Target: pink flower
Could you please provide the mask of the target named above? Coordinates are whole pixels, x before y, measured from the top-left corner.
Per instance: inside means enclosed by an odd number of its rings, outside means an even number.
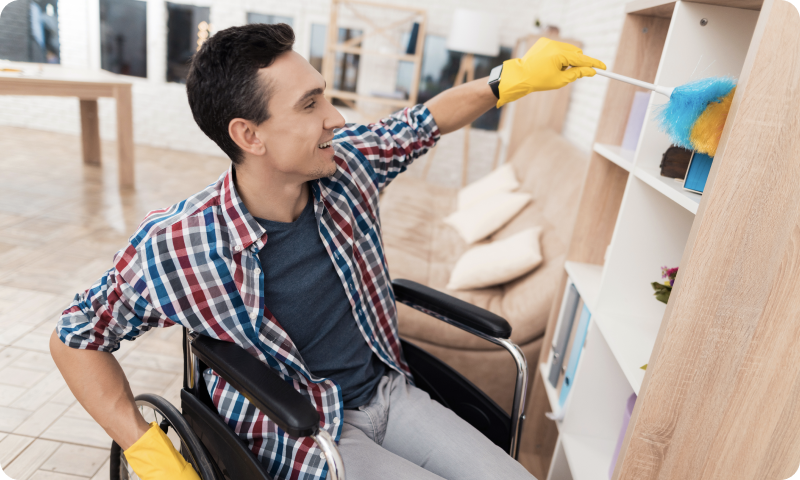
[[[669,278],[670,286],[674,286],[675,277],[676,277],[679,267],[670,268],[666,266],[662,266],[662,278]]]

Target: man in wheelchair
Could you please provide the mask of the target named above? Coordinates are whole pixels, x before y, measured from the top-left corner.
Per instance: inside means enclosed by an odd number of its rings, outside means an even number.
[[[324,96],[325,80],[306,60],[292,50],[295,35],[289,26],[256,24],[225,29],[212,36],[194,56],[187,82],[188,101],[197,124],[232,160],[229,170],[201,192],[166,209],[150,212],[98,282],[78,295],[64,312],[50,342],[52,355],[75,397],[125,452],[124,460],[141,479],[191,479],[215,477],[197,457],[207,447],[193,447],[183,436],[179,454],[161,430],[167,425],[145,421],[120,366],[110,353],[152,328],[179,324],[189,331],[187,385],[206,385],[201,394],[258,460],[268,479],[343,478],[342,459],[349,479],[526,479],[533,478],[514,458],[520,423],[515,419],[510,455],[415,384],[398,337],[395,301],[403,288],[418,307],[446,320],[463,317],[460,327],[506,342],[511,328],[500,318],[451,298],[437,304],[436,293],[410,282],[391,284],[381,242],[378,196],[381,190],[447,133],[463,127],[488,110],[534,91],[557,88],[606,66],[572,46],[542,38],[522,59],[509,60],[489,79],[472,81],[370,125],[349,125]],[[213,363],[214,346],[236,344],[247,353],[237,361]],[[304,435],[291,417],[301,403],[311,409],[313,429]],[[267,389],[267,380],[241,380],[261,368],[280,380]],[[204,372],[190,370],[198,357],[204,360]],[[518,395],[517,410],[524,404],[524,381]],[[263,398],[288,389],[279,400]]]

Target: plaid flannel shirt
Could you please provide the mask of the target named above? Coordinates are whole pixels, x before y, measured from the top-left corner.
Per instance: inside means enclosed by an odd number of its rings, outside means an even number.
[[[198,333],[238,344],[276,371],[315,406],[320,415],[320,425],[338,441],[342,431],[343,405],[341,388],[331,380],[316,377],[307,368],[294,344],[264,303],[261,267],[257,254],[267,241],[266,230],[251,216],[235,190],[232,166],[216,183],[176,205],[149,213],[124,249],[116,254],[113,267],[88,290],[78,295],[63,313],[56,332],[69,347],[114,352],[122,339],[132,340],[152,328],[179,324]],[[335,132],[335,175],[312,182],[315,212],[320,235],[346,291],[357,326],[375,354],[391,368],[411,377],[402,355],[397,328],[396,305],[383,252],[378,207],[378,192],[437,141],[440,133],[428,108],[418,104],[372,125],[348,125]],[[212,370],[203,375],[213,401],[224,420],[245,440],[275,479],[325,479],[328,467],[312,438],[290,438]]]

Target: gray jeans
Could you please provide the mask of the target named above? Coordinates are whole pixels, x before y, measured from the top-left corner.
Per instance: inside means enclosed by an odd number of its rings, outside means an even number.
[[[407,384],[404,376],[392,371],[381,379],[375,395],[368,404],[354,410],[345,410],[342,437],[338,446],[344,461],[347,480],[395,479],[400,480],[468,480],[473,479],[536,480],[533,476],[515,460],[451,411],[432,399],[426,392]]]

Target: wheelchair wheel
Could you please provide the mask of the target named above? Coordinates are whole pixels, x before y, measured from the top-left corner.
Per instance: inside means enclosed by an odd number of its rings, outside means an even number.
[[[175,447],[194,468],[202,480],[218,480],[219,478],[205,448],[197,436],[192,430],[177,408],[160,396],[151,394],[143,394],[135,397],[135,402],[143,416],[148,423],[155,421],[167,435]],[[110,464],[110,480],[140,480],[127,463],[121,448],[116,442],[112,442]]]

